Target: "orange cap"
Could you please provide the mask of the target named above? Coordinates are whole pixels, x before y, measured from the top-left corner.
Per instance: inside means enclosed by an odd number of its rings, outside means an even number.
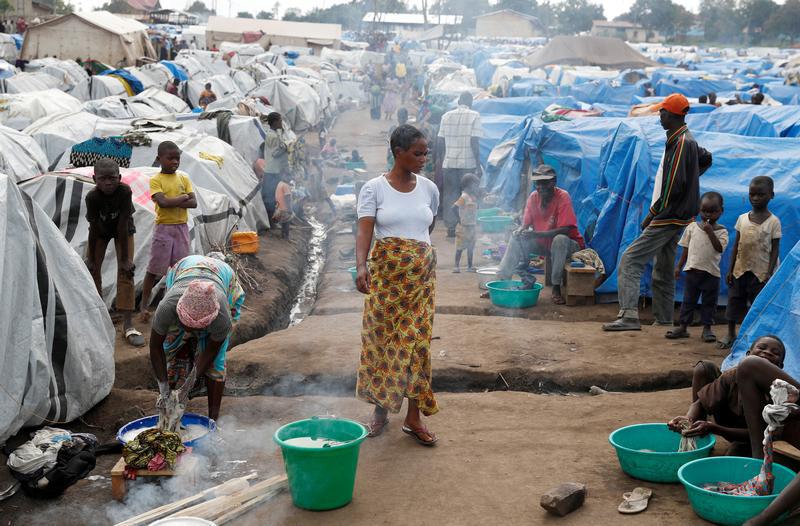
[[[686,115],[689,111],[690,105],[687,98],[683,95],[679,93],[673,93],[665,98],[663,101],[655,106],[656,110],[664,109],[676,115]]]

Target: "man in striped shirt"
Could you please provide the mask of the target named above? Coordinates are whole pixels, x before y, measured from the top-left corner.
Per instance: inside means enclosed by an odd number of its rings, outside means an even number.
[[[461,178],[467,174],[474,174],[480,178],[481,174],[479,151],[479,139],[483,136],[479,112],[471,109],[473,98],[469,92],[463,92],[459,98],[457,108],[442,115],[437,141],[436,170],[436,179],[442,182],[442,207],[444,218],[448,231],[448,237],[454,237],[458,220],[452,209],[454,202],[459,198],[461,191]]]
[[[657,173],[649,212],[642,224],[642,233],[627,249],[621,258],[618,275],[618,293],[620,308],[617,321],[603,325],[604,331],[621,331],[640,330],[638,307],[641,277],[646,265],[654,259],[652,278],[653,312],[656,325],[673,325],[675,284],[674,265],[678,242],[684,227],[693,221],[699,211],[699,177],[712,165],[712,157],[709,152],[698,146],[685,124],[685,116],[689,110],[688,100],[682,94],[671,94],[659,105],[661,125],[667,131],[667,141],[664,157]]]

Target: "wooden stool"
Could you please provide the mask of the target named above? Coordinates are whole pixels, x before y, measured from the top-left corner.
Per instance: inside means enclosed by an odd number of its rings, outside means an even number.
[[[572,267],[570,262],[566,262],[564,269],[565,273],[564,278],[565,285],[562,293],[568,306],[574,306],[579,303],[587,305],[594,305],[595,301],[595,269],[589,266],[579,267]]]
[[[553,285],[551,277],[552,259],[550,255],[546,255],[545,258],[543,267],[544,275],[544,286],[551,286]]]
[[[189,454],[181,458],[175,470],[168,469],[155,471],[150,471],[146,469],[140,469],[136,470],[136,477],[165,477],[177,475],[187,475],[192,478],[197,477],[198,471],[198,461],[193,455]],[[119,502],[123,501],[127,491],[126,478],[125,480],[124,473],[126,465],[123,457],[121,457],[114,466],[111,471],[112,497]],[[187,482],[192,484],[192,479]]]

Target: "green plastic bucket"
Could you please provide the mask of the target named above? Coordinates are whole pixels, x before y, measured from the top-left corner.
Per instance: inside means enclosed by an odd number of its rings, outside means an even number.
[[[492,233],[503,232],[511,227],[513,223],[513,218],[510,216],[493,216],[491,217],[481,217],[477,219],[477,221],[483,233]]]
[[[539,295],[544,286],[540,283],[534,283],[533,288],[529,289],[519,289],[524,283],[518,280],[499,280],[487,282],[486,287],[489,292],[491,302],[496,306],[507,308],[528,308],[536,305],[538,301]]]
[[[293,502],[299,508],[318,511],[338,508],[346,505],[352,500],[357,468],[360,445],[367,436],[367,429],[361,424],[350,420],[331,418],[312,418],[291,423],[279,428],[273,436],[274,440],[281,448]],[[324,439],[343,443],[322,447],[308,447],[291,443],[292,439],[304,439],[302,438]]]
[[[738,526],[762,512],[793,479],[795,475],[791,470],[779,464],[773,463],[774,486],[772,495],[762,496],[738,496],[722,494],[704,489],[704,484],[721,482],[740,483],[755,477],[760,471],[763,460],[740,457],[710,457],[693,461],[682,466],[678,472],[678,476],[686,490],[693,509],[697,515],[713,523],[730,526]]]

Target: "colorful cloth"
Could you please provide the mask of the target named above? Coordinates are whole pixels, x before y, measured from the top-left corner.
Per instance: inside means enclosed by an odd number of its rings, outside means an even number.
[[[166,288],[170,289],[178,283],[196,280],[204,280],[211,281],[227,295],[233,322],[238,321],[245,298],[245,294],[232,268],[224,262],[204,256],[192,255],[183,259],[170,269],[166,278]],[[195,356],[204,351],[210,336],[207,330],[188,331],[179,325],[174,325],[168,330],[163,347],[167,360],[169,382],[173,385],[178,385],[184,380],[192,366]],[[223,342],[213,364],[205,374],[213,380],[222,381],[225,377],[225,361],[230,339],[230,334]],[[189,345],[189,339],[196,339],[196,346]]]
[[[74,145],[70,151],[70,164],[74,167],[78,168],[83,167],[93,167],[100,158],[107,158],[113,160],[122,168],[129,168],[132,154],[132,146],[124,142],[119,138],[115,137],[103,138],[96,137]]]
[[[773,403],[765,406],[761,414],[767,425],[764,433],[763,448],[764,457],[760,473],[753,478],[737,484],[724,482],[713,484],[706,484],[705,489],[725,494],[743,496],[763,496],[772,494],[774,485],[774,476],[772,472],[773,456],[773,435],[778,429],[782,428],[786,419],[791,415],[793,411],[798,409],[797,403],[800,392],[794,386],[780,379],[775,379],[771,385],[770,394]]]
[[[439,411],[431,385],[432,371],[430,349],[434,311],[436,254],[432,246],[423,242],[398,238],[383,238],[376,242],[368,264],[371,278],[370,291],[365,300],[361,337],[362,346],[357,385],[357,397],[395,413],[400,411],[404,398],[415,399],[420,410],[427,417]]]
[[[123,447],[123,456],[127,467],[142,469],[154,467],[153,471],[160,469],[165,463],[170,469],[174,469],[179,455],[185,451],[180,435],[174,432],[164,431],[153,427],[142,432]]]

